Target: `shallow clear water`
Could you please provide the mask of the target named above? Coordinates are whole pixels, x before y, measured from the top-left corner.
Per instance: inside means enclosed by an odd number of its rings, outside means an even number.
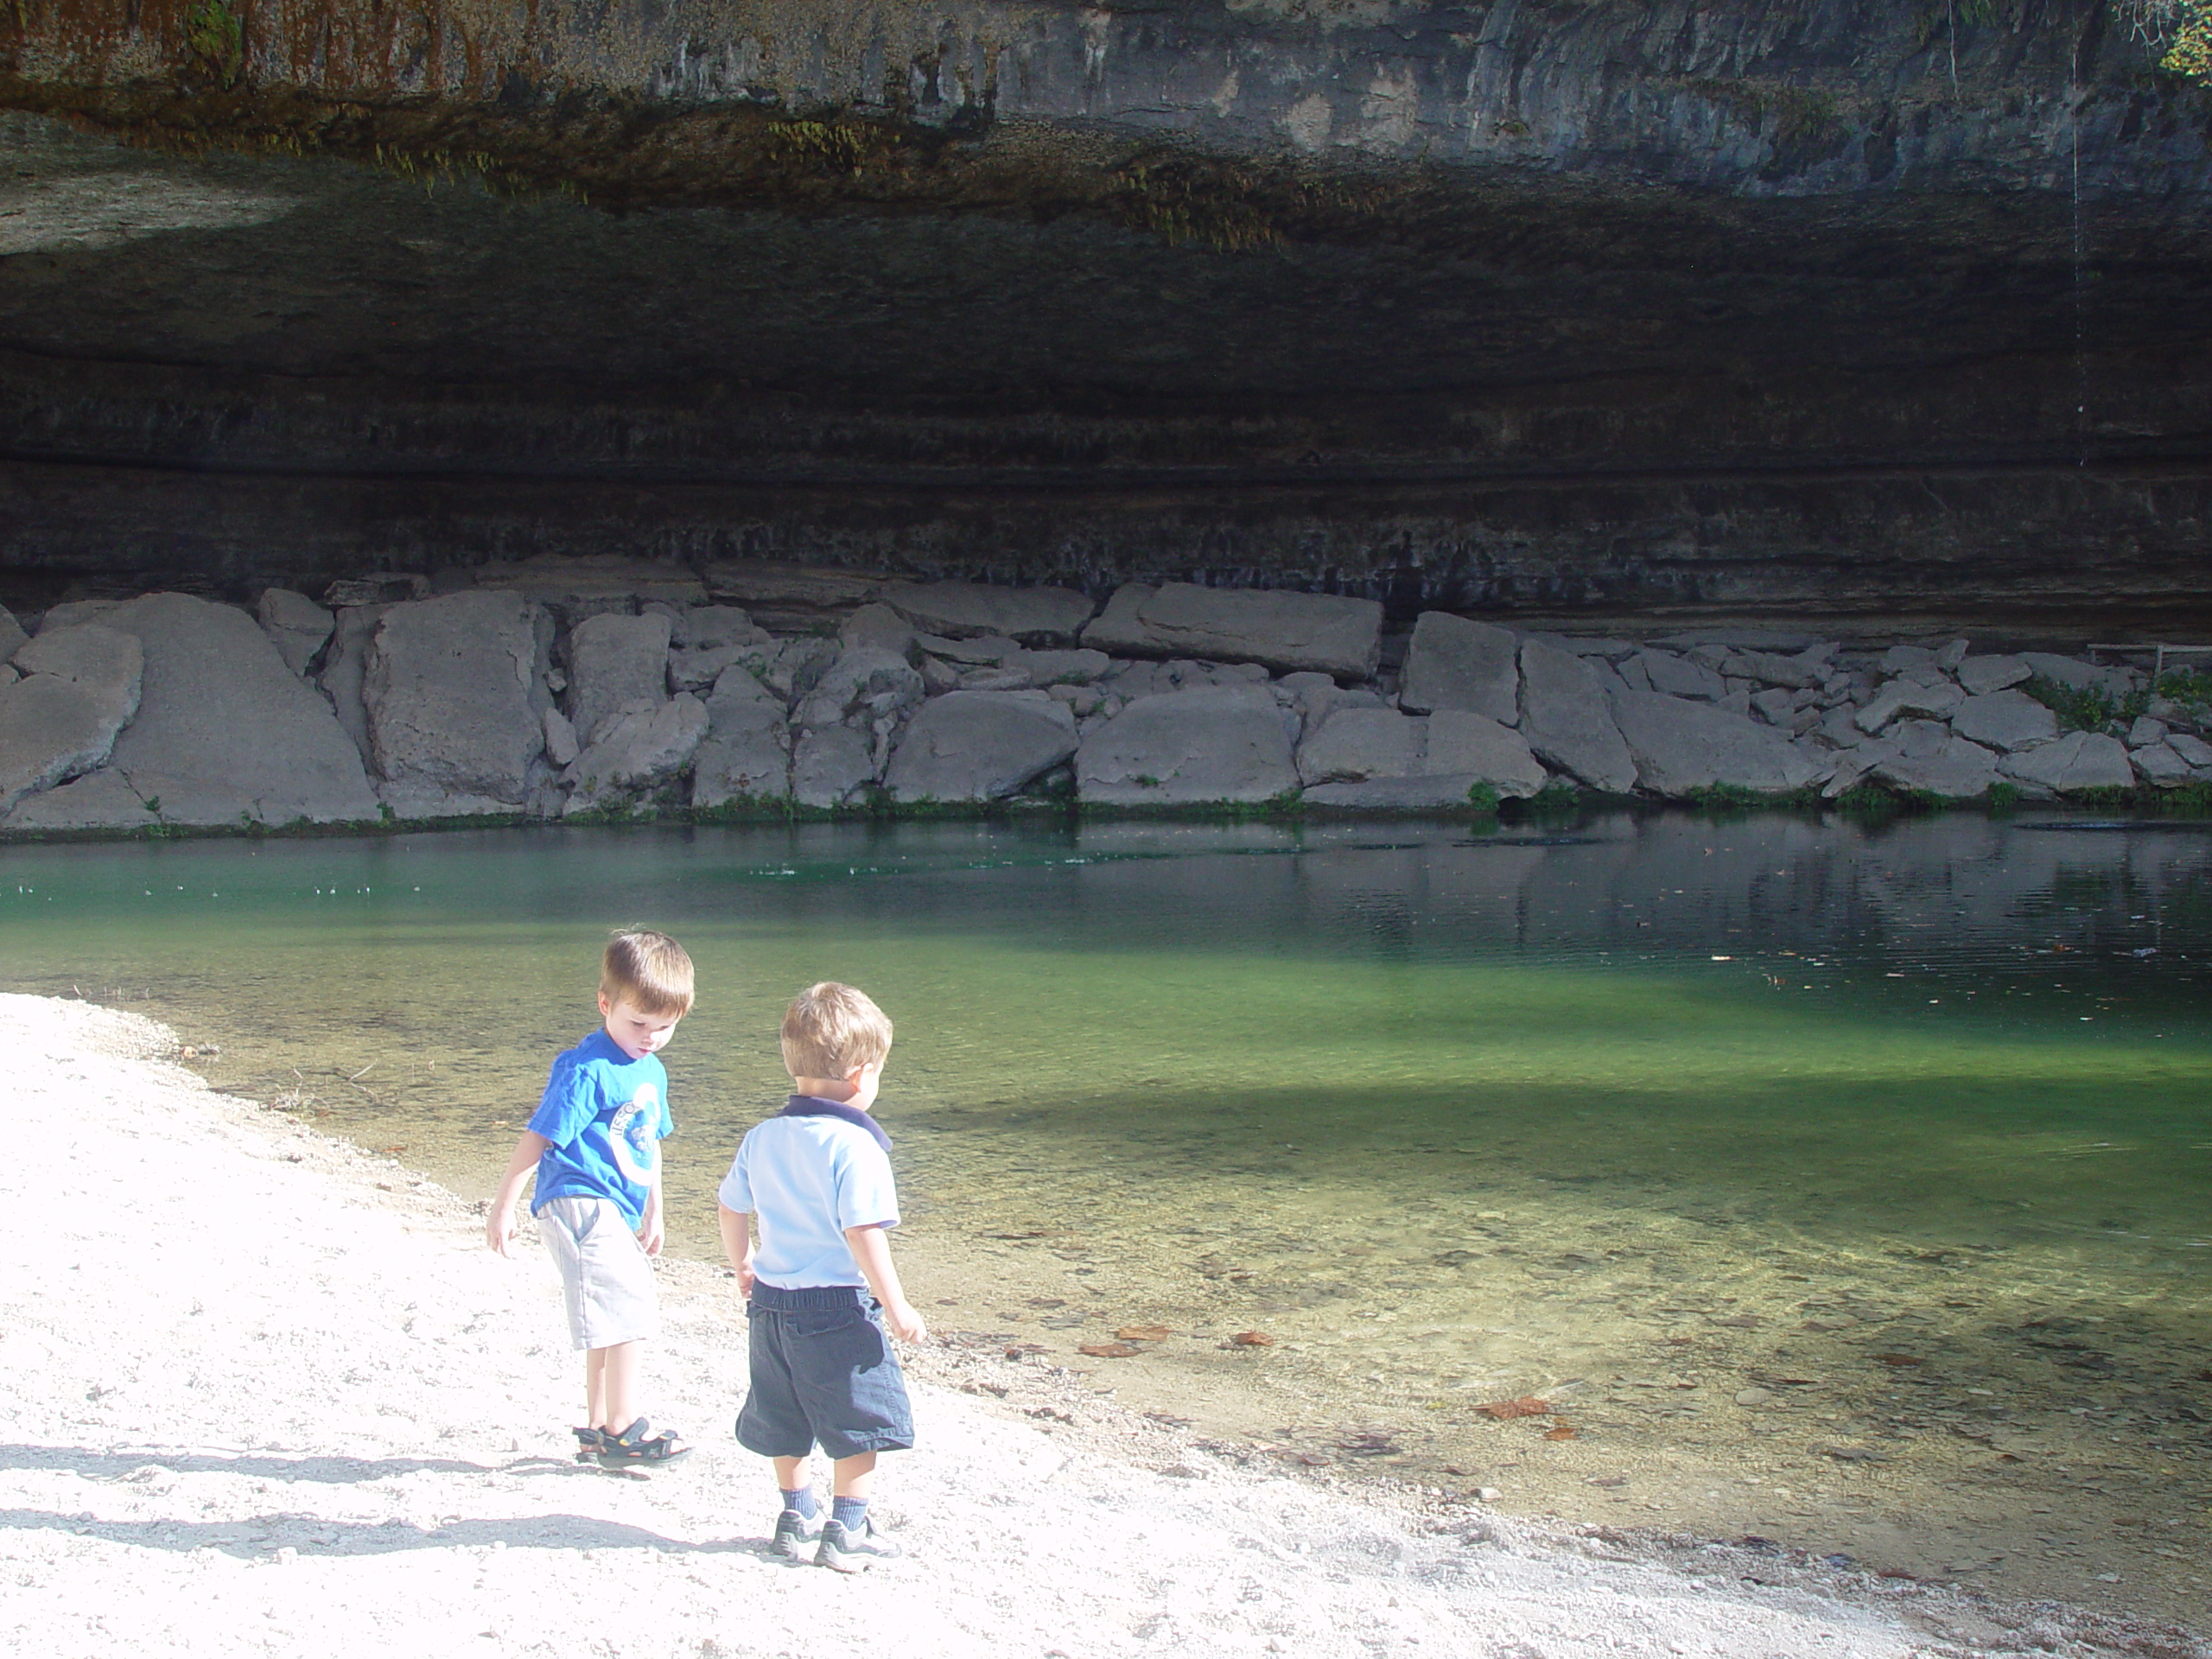
[[[880,1112],[899,1142],[912,1288],[944,1323],[1063,1357],[1125,1325],[1166,1325],[1169,1341],[1100,1369],[1141,1401],[1327,1461],[1437,1471],[1606,1504],[1845,1526],[1850,1491],[1885,1459],[1954,1488],[1993,1459],[2075,1467],[2117,1440],[2201,1530],[2212,1306],[2211,828],[1953,815],[1868,828],[1792,817],[1600,817],[1563,829],[917,825],[764,830],[539,830],[366,839],[0,849],[0,985],[144,1007],[221,1051],[202,1067],[220,1087],[287,1104],[474,1196],[488,1192],[553,1054],[590,1028],[597,948],[613,924],[664,925],[696,958],[701,1001],[667,1055],[681,1138],[668,1149],[677,1247],[714,1253],[713,1188],[741,1132],[782,1098],[773,1028],[790,991],[818,976],[863,985],[899,1026]],[[1533,1393],[1554,1409],[1530,1421],[1496,1423],[1471,1406]],[[1650,1500],[1669,1467],[1744,1489]],[[1245,1327],[1274,1338],[1268,1350],[1218,1346]]]

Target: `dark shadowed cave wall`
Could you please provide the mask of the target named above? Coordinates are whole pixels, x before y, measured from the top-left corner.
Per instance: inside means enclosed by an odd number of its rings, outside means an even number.
[[[22,0],[0,24],[0,598],[19,605],[158,583],[218,592],[369,569],[431,570],[551,551],[760,558],[1099,588],[1128,576],[1284,583],[1498,613],[1965,618],[2051,632],[2211,625],[2212,105],[2104,4],[1900,0],[1605,0],[1549,5],[1160,0],[1151,5],[565,3],[562,0]]]

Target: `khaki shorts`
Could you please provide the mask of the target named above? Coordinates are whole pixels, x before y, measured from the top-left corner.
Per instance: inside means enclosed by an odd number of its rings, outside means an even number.
[[[561,1274],[574,1348],[595,1349],[658,1335],[658,1294],[650,1260],[616,1205],[607,1198],[562,1197],[550,1199],[536,1213],[541,1233]]]

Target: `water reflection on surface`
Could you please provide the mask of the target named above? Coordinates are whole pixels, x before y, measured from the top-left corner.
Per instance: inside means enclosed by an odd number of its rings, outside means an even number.
[[[373,840],[10,848],[0,853],[7,985],[143,1006],[221,1046],[216,1083],[299,1109],[474,1196],[488,1192],[553,1052],[588,1029],[598,939],[627,919],[670,926],[698,959],[702,998],[668,1056],[682,1137],[670,1150],[677,1242],[713,1253],[712,1189],[737,1135],[781,1097],[773,1025],[791,988],[825,976],[865,985],[899,1023],[884,1102],[911,1204],[910,1276],[950,1326],[1093,1367],[1129,1396],[1303,1459],[1491,1484],[1536,1508],[1821,1540],[1846,1553],[2081,1596],[2112,1554],[2145,1596],[2187,1599],[2203,1542],[2212,1316],[2212,1055],[2204,992],[2212,950],[2206,828],[1942,815],[1871,827],[1803,818],[1618,815],[1541,828],[918,825],[783,830],[537,830]],[[1175,1334],[1129,1360],[1079,1361],[1076,1347],[1147,1323]],[[1527,1395],[1551,1409],[1499,1421],[1474,1408]],[[1273,1347],[1218,1345],[1256,1328]]]

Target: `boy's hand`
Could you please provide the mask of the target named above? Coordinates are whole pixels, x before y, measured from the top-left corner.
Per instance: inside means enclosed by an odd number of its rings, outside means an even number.
[[[486,1231],[487,1243],[490,1248],[503,1257],[511,1257],[509,1246],[515,1232],[515,1216],[512,1207],[494,1204],[487,1213]]]
[[[893,1335],[907,1343],[918,1344],[926,1340],[927,1329],[922,1316],[910,1303],[902,1300],[883,1305],[883,1313],[886,1324]]]
[[[645,1254],[649,1256],[656,1256],[661,1253],[664,1243],[664,1227],[657,1208],[645,1212],[638,1236]]]
[[[735,1267],[735,1275],[741,1297],[748,1297],[756,1280],[753,1257],[749,1253]]]

